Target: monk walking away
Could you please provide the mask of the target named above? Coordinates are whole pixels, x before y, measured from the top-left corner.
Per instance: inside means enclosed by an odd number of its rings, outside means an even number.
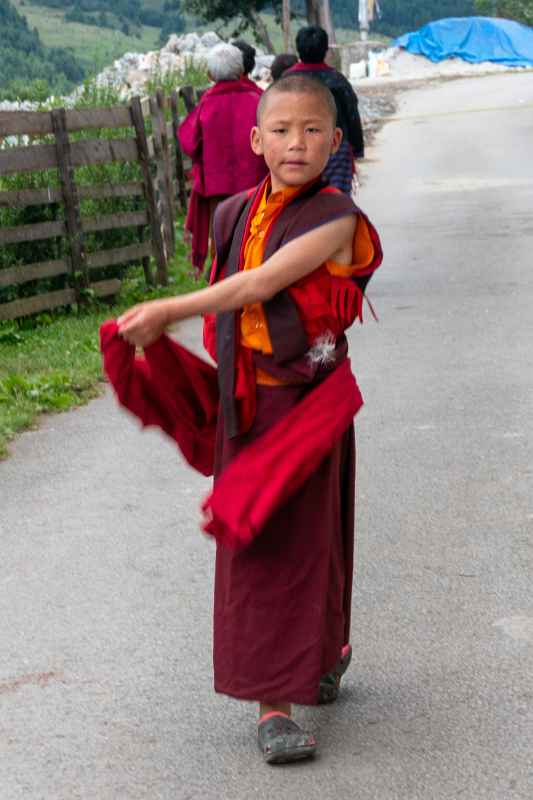
[[[351,195],[354,176],[356,172],[355,159],[364,158],[364,147],[363,130],[358,108],[358,99],[351,84],[344,75],[333,68],[325,62],[329,47],[328,34],[322,27],[310,26],[299,30],[296,39],[296,46],[300,59],[297,63],[290,67],[285,74],[308,74],[324,83],[333,94],[337,109],[337,126],[343,130],[343,140],[338,150],[330,157],[323,175],[332,185]]]
[[[328,160],[341,144],[334,99],[325,85],[308,76],[297,75],[281,78],[262,95],[250,141],[254,154],[264,157],[270,173],[260,185],[222,202],[213,220],[216,251],[209,287],[174,298],[145,303],[129,310],[115,323],[106,323],[101,331],[105,368],[121,402],[147,424],[160,425],[178,444],[189,463],[214,479],[212,495],[204,502],[204,530],[216,537],[214,609],[214,690],[258,705],[258,744],[267,763],[287,762],[315,755],[317,741],[292,718],[293,704],[314,705],[336,701],[341,679],[352,657],[349,641],[354,543],[355,452],[353,419],[363,402],[350,366],[345,330],[362,314],[363,292],[382,255],[378,235],[366,216],[347,195],[326,184],[320,177]],[[204,316],[204,344],[218,366],[210,367],[164,333],[170,324],[198,315]],[[144,348],[144,357],[135,356],[135,348]]]
[[[253,68],[250,62],[256,51],[240,41],[238,46],[222,43],[210,50],[207,62],[209,77],[215,84],[202,95],[198,104],[181,123],[178,134],[181,149],[192,158],[192,189],[184,228],[191,238],[191,262],[201,272],[212,245],[212,218],[217,205],[227,197],[254,186],[266,176],[267,170],[264,159],[254,154],[249,145],[250,131],[255,123],[257,108],[262,91],[247,75],[248,68]]]

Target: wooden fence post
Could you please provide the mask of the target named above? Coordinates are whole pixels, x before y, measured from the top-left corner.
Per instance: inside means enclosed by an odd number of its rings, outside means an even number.
[[[79,198],[75,181],[75,175],[71,155],[71,150],[66,121],[66,112],[64,108],[59,108],[51,111],[52,126],[55,137],[56,150],[65,214],[65,223],[70,253],[70,266],[72,275],[75,276],[74,286],[78,303],[81,299],[80,289],[89,287],[89,274],[81,224]]]
[[[147,286],[155,286],[155,279],[151,267],[150,256],[143,256],[141,261]],[[145,240],[145,225],[141,225],[137,227],[138,238],[141,245]],[[140,208],[140,202],[141,198],[136,198],[136,208]]]
[[[133,126],[135,130],[140,167],[142,172],[144,189],[151,230],[157,268],[156,273],[157,282],[161,285],[166,285],[168,281],[167,264],[167,256],[161,228],[161,223],[153,181],[150,169],[148,144],[140,97],[133,97],[130,104],[130,112]]]
[[[186,214],[187,206],[187,198],[186,181],[182,153],[178,137],[179,120],[178,107],[178,94],[175,89],[171,95],[170,100],[174,139],[174,143],[176,162],[176,176],[178,188],[178,195],[182,211]]]
[[[170,200],[167,187],[165,157],[163,145],[161,118],[158,102],[156,97],[149,97],[149,106],[152,125],[152,138],[154,149],[154,158],[156,165],[156,181],[158,196],[158,205],[163,224],[163,233],[167,249],[167,253],[171,255],[173,251],[171,224]]]
[[[157,90],[156,97],[161,135],[163,162],[164,182],[167,201],[166,205],[169,216],[168,221],[172,256],[174,255],[176,247],[175,230],[176,209],[174,184],[172,177],[171,157],[165,113],[165,107],[166,103],[164,94],[161,90]]]
[[[180,88],[179,93],[182,98],[183,98],[187,114],[190,113],[194,108],[196,104],[194,92],[194,87],[187,85]]]

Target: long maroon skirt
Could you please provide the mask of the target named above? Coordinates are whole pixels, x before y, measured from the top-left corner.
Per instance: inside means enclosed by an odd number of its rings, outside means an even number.
[[[340,656],[342,646],[349,641],[354,543],[355,446],[353,426],[350,427],[318,469],[284,507],[274,514],[255,541],[243,551],[235,552],[217,544],[214,609],[214,664],[215,690],[241,699],[272,703],[287,702],[312,705],[317,703],[320,676],[332,669]],[[258,386],[256,419],[251,430],[245,435],[230,440],[225,437],[221,421],[217,433],[215,478],[242,448],[265,432],[293,407],[309,389],[301,386],[277,387]]]

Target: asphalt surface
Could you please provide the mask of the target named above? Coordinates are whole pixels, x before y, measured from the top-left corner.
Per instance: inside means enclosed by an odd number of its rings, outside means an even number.
[[[351,331],[352,359],[367,403],[357,420],[358,455],[357,569],[353,619],[354,660],[336,708],[297,709],[297,716],[320,738],[320,756],[312,763],[273,768],[262,764],[254,739],[255,707],[213,695],[210,647],[213,546],[198,532],[199,502],[209,483],[185,468],[172,445],[155,432],[140,433],[134,420],[118,411],[110,394],[75,412],[47,418],[39,429],[19,437],[10,459],[0,465],[0,800],[247,800],[257,798],[392,800],[512,800],[533,795],[533,468],[532,449],[533,235],[533,76],[513,74],[433,85],[402,95],[397,116],[379,133],[364,169],[359,201],[381,230],[387,259],[369,288],[379,318]],[[199,342],[199,327],[195,323],[182,328],[184,342]]]

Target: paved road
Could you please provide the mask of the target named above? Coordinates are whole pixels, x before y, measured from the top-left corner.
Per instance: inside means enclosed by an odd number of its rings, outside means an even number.
[[[208,484],[182,466],[171,445],[155,433],[140,435],[131,419],[118,414],[109,395],[74,413],[48,419],[39,430],[22,436],[0,470],[2,555],[0,569],[0,795],[3,800],[249,800],[255,798],[394,800],[510,800],[531,797],[533,789],[532,417],[533,265],[533,80],[531,75],[507,75],[447,83],[404,94],[397,119],[384,127],[370,156],[360,201],[381,227],[387,258],[370,294],[381,319],[351,333],[352,352],[367,404],[359,418],[358,558],[353,640],[356,657],[338,707],[300,713],[321,741],[321,756],[314,763],[278,769],[262,765],[254,744],[254,708],[211,694],[210,609],[213,547],[198,534],[198,501]],[[184,330],[186,341],[198,339],[197,325]]]

